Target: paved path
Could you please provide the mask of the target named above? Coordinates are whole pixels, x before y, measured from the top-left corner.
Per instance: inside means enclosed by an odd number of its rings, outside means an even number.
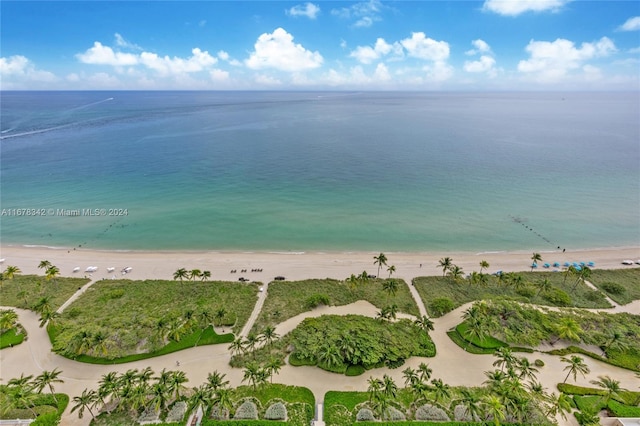
[[[255,305],[253,310],[250,316],[238,337],[245,339],[251,330],[260,313],[266,299],[268,292],[268,283],[262,286],[262,291],[258,293],[258,298]]]
[[[99,280],[93,279],[91,279],[88,283],[81,287],[68,299],[58,308],[56,312],[60,314],[71,304],[81,296],[85,291]]]

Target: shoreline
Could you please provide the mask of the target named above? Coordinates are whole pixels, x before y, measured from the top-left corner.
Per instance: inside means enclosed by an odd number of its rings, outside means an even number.
[[[1,266],[2,270],[8,265],[18,266],[24,274],[43,274],[37,267],[40,260],[47,260],[59,268],[61,276],[86,276],[94,279],[115,278],[140,279],[171,279],[178,268],[211,270],[211,280],[236,280],[243,275],[253,281],[267,282],[280,275],[292,280],[332,278],[343,279],[366,270],[369,274],[377,274],[378,268],[373,259],[380,252],[362,251],[237,251],[230,250],[164,251],[78,249],[55,247],[0,245],[0,258],[5,259]],[[500,270],[507,272],[530,270],[532,251],[511,251],[467,252],[463,251],[433,252],[385,252],[388,266],[393,265],[397,268],[392,276],[409,281],[418,276],[442,275],[442,268],[437,265],[440,258],[449,257],[467,273],[480,270],[479,262],[484,259],[491,265],[486,271],[490,273]],[[563,252],[559,250],[541,251],[542,259],[537,270],[552,271],[553,267],[546,269],[541,266],[545,263],[586,262],[595,262],[595,269],[614,269],[635,267],[621,264],[622,260],[640,260],[640,246],[581,249]],[[88,266],[95,266],[99,269],[91,274],[84,272]],[[380,277],[388,277],[387,269],[384,265],[380,270]],[[133,268],[131,272],[123,276],[120,271],[127,266]],[[72,269],[80,267],[80,271],[74,274]],[[106,268],[116,268],[109,274]]]

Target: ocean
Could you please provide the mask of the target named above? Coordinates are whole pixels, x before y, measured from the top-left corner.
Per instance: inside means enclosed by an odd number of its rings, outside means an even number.
[[[640,245],[640,95],[636,93],[594,93],[331,92],[19,92],[0,92],[0,237],[2,244],[127,250],[338,251],[428,252],[578,249]]]

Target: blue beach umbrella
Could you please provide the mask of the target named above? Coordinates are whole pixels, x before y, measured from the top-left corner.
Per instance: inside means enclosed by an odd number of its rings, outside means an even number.
[[[553,265],[553,267],[558,268],[556,267],[560,267],[560,263],[558,262],[554,262]]]
[[[537,263],[533,262],[535,263],[532,263],[531,267],[533,268],[537,268],[538,264],[537,266]]]
[[[586,264],[590,267],[594,267],[595,265],[596,264],[592,261],[590,261]]]
[[[569,262],[565,262],[564,265],[564,267],[569,267],[570,265],[570,263]]]
[[[582,267],[580,266],[576,266],[575,269],[577,271],[581,271],[582,269]]]
[[[548,263],[544,263],[543,266],[545,268],[549,268],[550,266],[550,264]]]

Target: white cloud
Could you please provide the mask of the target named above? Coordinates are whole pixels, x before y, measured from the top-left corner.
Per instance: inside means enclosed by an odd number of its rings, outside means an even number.
[[[477,73],[488,72],[492,70],[496,62],[494,58],[486,55],[482,55],[479,60],[473,61],[465,61],[464,66],[464,70],[468,72]]]
[[[48,71],[37,69],[33,63],[26,57],[21,55],[15,55],[7,58],[3,57],[0,58],[0,76],[3,76],[0,80],[0,88],[7,89],[18,87],[23,87],[20,85],[26,85],[27,89],[29,83],[50,83],[59,80],[54,74]]]
[[[599,41],[592,43],[583,43],[578,49],[572,41],[564,39],[557,39],[553,42],[541,41],[530,41],[526,48],[530,55],[529,59],[520,61],[517,68],[521,72],[533,76],[536,80],[546,82],[554,82],[562,79],[572,70],[578,69],[587,61],[596,58],[606,56],[616,51],[616,47],[612,41],[606,37],[602,37]]]
[[[434,40],[425,36],[424,32],[413,32],[411,38],[403,39],[400,43],[407,51],[409,56],[421,59],[435,61],[443,61],[449,58],[450,51],[448,42]]]
[[[465,52],[466,55],[474,55],[480,53],[488,53],[492,52],[490,47],[486,42],[481,39],[477,39],[472,41],[472,45],[476,48]]]
[[[197,47],[192,50],[192,56],[186,59],[177,57],[171,58],[167,56],[161,57],[154,53],[144,52],[140,53],[140,63],[153,70],[163,75],[172,74],[181,74],[201,71],[214,64],[217,63],[217,59],[210,55],[207,51],[203,51]]]
[[[128,53],[116,52],[110,47],[102,45],[101,43],[96,41],[93,46],[83,53],[77,54],[76,57],[83,63],[100,65],[123,66],[128,66],[138,64],[138,57],[134,54]]]
[[[218,82],[228,81],[229,79],[229,72],[227,71],[222,70],[218,69],[212,69],[209,74],[212,80]]]
[[[551,11],[555,12],[559,10],[571,0],[485,0],[483,7],[483,10],[485,10],[508,16],[516,16],[529,11],[538,12],[547,11]]]
[[[313,20],[316,19],[320,11],[320,7],[312,3],[308,2],[303,5],[298,5],[294,6],[286,11],[287,15],[296,17],[303,16]]]
[[[453,75],[454,70],[451,66],[444,61],[437,61],[430,65],[426,65],[423,69],[427,74],[427,79],[432,82],[443,82],[450,79]]]
[[[293,36],[282,28],[277,28],[272,34],[266,33],[260,35],[254,46],[255,50],[251,53],[249,58],[244,61],[248,68],[255,69],[273,68],[283,71],[295,72],[317,68],[321,66],[323,59],[319,52],[313,52],[306,49],[300,44],[293,43]]]
[[[141,47],[123,38],[119,33],[115,33],[114,38],[115,36],[115,40],[116,46],[123,48],[137,50],[143,50]]]
[[[277,79],[270,76],[260,74],[255,77],[254,81],[259,84],[262,85],[272,86],[281,85],[282,83],[281,81]]]
[[[382,82],[385,81],[389,81],[391,80],[391,76],[388,69],[385,64],[381,63],[377,65],[377,66],[373,76],[374,80]]]
[[[349,56],[354,58],[364,64],[369,64],[376,60],[380,59],[381,57],[393,52],[395,56],[402,56],[403,52],[400,44],[396,42],[392,44],[387,43],[383,38],[378,38],[375,43],[374,47],[366,46],[358,46],[355,50],[351,52]]]
[[[225,51],[222,50],[217,53],[217,57],[222,60],[227,61],[228,61],[230,57],[228,53]]]
[[[345,19],[355,19],[354,27],[362,28],[371,27],[374,23],[382,20],[380,13],[384,7],[379,0],[370,0],[366,2],[355,3],[349,7],[331,10],[332,15]]]
[[[640,30],[640,16],[636,16],[630,18],[623,24],[618,28],[621,31],[636,31]]]

